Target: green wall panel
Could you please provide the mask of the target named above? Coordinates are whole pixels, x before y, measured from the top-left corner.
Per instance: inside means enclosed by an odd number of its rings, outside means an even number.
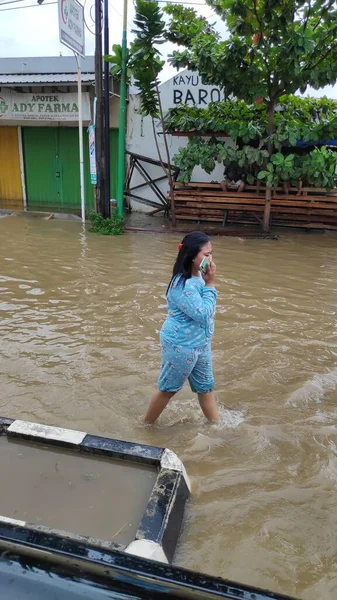
[[[62,212],[80,212],[81,206],[80,197],[78,129],[65,127],[24,127],[23,132],[23,140],[27,203],[28,208],[32,210],[48,210]],[[94,207],[94,187],[90,182],[88,136],[86,129],[84,129],[83,137],[84,141],[84,169],[85,199],[86,211]],[[116,198],[117,175],[118,130],[111,130],[110,140],[111,156],[111,197]]]

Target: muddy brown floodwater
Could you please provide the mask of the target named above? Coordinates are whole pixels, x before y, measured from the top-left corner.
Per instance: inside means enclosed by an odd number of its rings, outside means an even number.
[[[0,515],[77,534],[115,542],[127,545],[134,540],[141,519],[145,511],[156,477],[156,470],[148,467],[116,460],[112,461],[103,457],[88,456],[69,450],[14,440],[8,441],[3,435],[0,439],[0,479],[2,483],[0,497]]]
[[[287,593],[308,600],[337,600],[336,530],[337,452],[337,236],[333,234],[302,234],[283,232],[279,241],[218,238],[213,240],[219,294],[214,351],[217,399],[221,408],[221,424],[214,426],[205,424],[193,394],[186,387],[172,403],[154,428],[144,428],[140,422],[156,380],[160,361],[158,333],[165,314],[165,291],[180,238],[168,235],[133,234],[112,238],[83,233],[81,224],[14,217],[0,218],[0,281],[1,307],[0,415],[52,424],[119,438],[170,447],[182,458],[192,481],[193,493],[175,560],[178,565]]]

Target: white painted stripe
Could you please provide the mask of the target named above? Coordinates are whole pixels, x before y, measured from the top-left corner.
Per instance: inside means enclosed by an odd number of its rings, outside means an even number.
[[[174,452],[166,448],[163,453],[161,460],[161,468],[170,469],[176,471],[181,472],[185,480],[187,487],[191,493],[191,486],[190,481],[185,468],[182,462]]]
[[[166,448],[163,453],[161,460],[161,467],[164,468],[170,469],[181,472],[182,470],[182,462],[174,452],[169,449]]]
[[[47,440],[52,440],[69,443],[76,445],[79,445],[88,433],[78,431],[32,423],[24,421],[16,420],[7,428],[7,433],[20,434],[39,438]]]
[[[168,564],[168,560],[164,552],[162,547],[157,543],[146,539],[141,540],[135,540],[129,544],[125,550],[126,553],[134,555],[143,558],[145,558]]]
[[[3,516],[0,515],[0,523],[6,523],[23,527],[26,526],[26,522]]]
[[[188,476],[185,468],[183,464],[182,465],[182,473],[184,477],[187,487],[190,493],[191,493],[191,484],[189,476]]]

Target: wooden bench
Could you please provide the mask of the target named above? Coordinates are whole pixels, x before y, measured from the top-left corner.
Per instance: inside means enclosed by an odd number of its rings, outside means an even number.
[[[175,181],[174,188],[174,197],[175,213],[177,221],[193,221],[220,222],[224,226],[231,223],[262,223],[265,201],[265,187],[246,186],[244,191],[238,192],[230,190],[223,191],[219,183],[195,182],[185,185]],[[288,193],[284,193],[283,188],[279,187],[273,190],[271,205],[271,224],[277,226],[301,227],[308,229],[337,229],[337,188],[328,193],[322,189],[303,187],[299,196],[296,188],[289,188]]]

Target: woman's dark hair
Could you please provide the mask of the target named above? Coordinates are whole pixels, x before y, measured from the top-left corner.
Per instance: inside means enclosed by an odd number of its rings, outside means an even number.
[[[198,254],[203,246],[204,246],[210,242],[209,236],[202,232],[196,231],[187,234],[182,241],[181,246],[175,264],[174,264],[172,277],[168,286],[166,295],[169,291],[175,278],[179,277],[177,284],[184,287],[187,279],[191,278],[192,274],[192,261]]]

